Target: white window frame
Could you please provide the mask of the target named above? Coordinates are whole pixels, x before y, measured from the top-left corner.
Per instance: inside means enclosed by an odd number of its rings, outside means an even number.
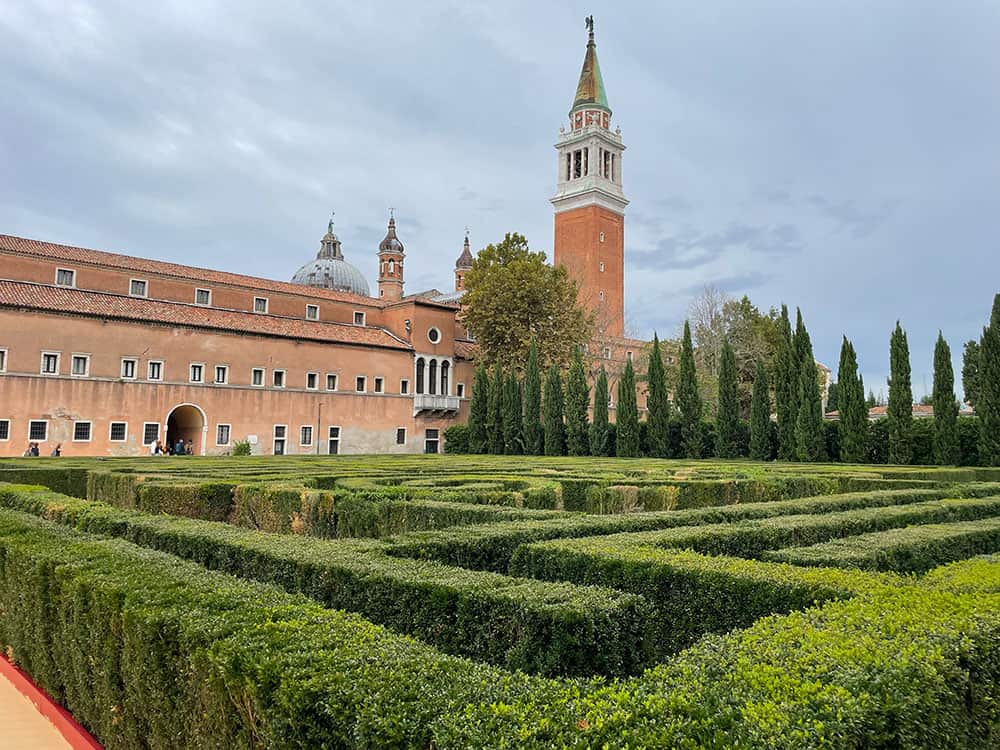
[[[8,348],[0,348],[0,373],[6,372],[7,364],[8,352]]]
[[[456,385],[456,395],[460,398],[465,398],[465,382],[457,382]]]
[[[122,357],[120,361],[120,379],[133,381],[137,379],[138,375],[138,370],[139,358],[135,357]],[[132,376],[126,376],[125,374],[125,362],[132,362]]]
[[[229,365],[215,365],[214,372],[213,383],[217,385],[228,384],[229,382]],[[223,379],[219,381],[218,376],[220,369],[223,373]]]
[[[212,305],[212,290],[207,288],[196,288],[194,298],[194,304],[207,307]],[[204,292],[207,294],[208,298],[207,302],[199,302],[198,300],[199,292]]]
[[[340,450],[343,437],[342,427],[338,425],[328,425],[328,433],[326,451],[327,449],[327,455],[341,455],[341,450]],[[330,443],[332,441],[336,441],[337,450],[336,453],[331,453],[329,449]],[[336,433],[336,438],[332,434],[335,429]]]
[[[160,382],[163,380],[164,364],[163,360],[149,360],[147,363],[147,380],[151,382]],[[159,365],[159,377],[152,377],[152,365]]]
[[[224,447],[232,444],[232,427],[231,423],[216,423],[215,444],[218,447]],[[226,427],[228,440],[225,442],[219,442],[220,428]]]
[[[604,271],[605,273],[605,264],[604,262],[600,262],[599,267],[599,271],[603,273]]]
[[[46,351],[42,351],[40,359],[40,375],[57,376],[60,374],[61,362],[61,352]],[[47,356],[55,356],[56,359],[55,372],[45,372],[45,360]]]
[[[93,423],[89,420],[78,420],[73,423],[72,442],[82,443],[87,442],[91,442],[93,437]],[[78,439],[76,435],[77,426],[85,424],[88,425],[88,437],[85,439]]]
[[[257,314],[267,314],[269,310],[269,299],[266,297],[261,297],[255,296],[254,298],[252,311]],[[263,310],[258,310],[258,302],[263,300]]]
[[[130,278],[129,283],[129,296],[140,298],[148,298],[148,289],[149,285],[147,279],[135,278]],[[143,285],[143,291],[140,295],[133,291],[133,284],[140,283]]]
[[[306,389],[314,391],[319,390],[319,373],[317,372],[311,371],[306,373],[305,385]],[[311,377],[313,380],[313,384],[311,387],[309,384]]]
[[[260,367],[253,367],[251,370],[251,374],[250,383],[251,387],[257,387],[262,388],[266,386],[266,368]],[[257,372],[261,373],[260,383],[254,382],[254,377]]]
[[[54,284],[66,288],[76,288],[76,270],[62,267],[57,267],[55,273]],[[59,281],[59,275],[64,272],[71,274],[71,283],[67,284],[61,284]]]
[[[325,390],[329,392],[335,392],[338,390],[339,382],[339,377],[338,373],[326,373],[326,385]],[[333,388],[330,387],[330,378],[333,378]]]
[[[301,425],[299,431],[299,447],[313,447],[314,434],[313,425]],[[309,442],[303,442],[302,438],[303,438],[305,431],[308,431],[309,437]]]
[[[5,438],[1,432],[0,434],[0,442],[8,442],[10,439],[10,430],[11,420],[8,418],[0,419],[0,425],[6,425],[6,436]]]
[[[272,387],[275,388],[282,389],[286,388],[287,384],[287,374],[285,369],[272,369]],[[275,376],[279,375],[280,373],[281,385],[276,384],[275,380]]]
[[[427,339],[432,345],[436,345],[440,343],[442,337],[440,329],[434,326],[433,326],[428,329],[427,334]],[[435,337],[432,337],[432,333],[433,333]]]
[[[281,455],[288,455],[288,449],[287,424],[274,424],[272,431],[272,455],[279,455],[274,450],[276,442],[280,439],[283,443],[283,451]],[[282,437],[278,437],[277,432],[280,427],[283,430]]]
[[[373,376],[373,393],[381,394],[385,394],[385,380],[383,376]]]
[[[71,353],[71,360],[70,377],[88,377],[90,373],[90,365],[91,355],[86,353]],[[82,358],[84,361],[84,369],[83,373],[76,373],[74,372],[76,360]]]
[[[409,387],[410,385],[410,381],[407,377],[400,380],[400,391],[399,391],[401,395],[410,395],[410,391]]]
[[[355,389],[355,393],[367,393],[367,376],[360,375],[356,376]],[[362,388],[358,390],[358,384],[360,380]]]
[[[156,443],[160,438],[160,423],[156,422],[143,422],[142,445],[147,447]],[[156,438],[151,442],[146,442],[146,431],[148,426],[153,425],[157,428]]]
[[[306,319],[316,321],[320,320],[320,309],[319,305],[315,304],[306,304]],[[314,311],[314,315],[310,315],[311,311]]]
[[[109,422],[108,437],[108,441],[118,443],[127,442],[128,434],[128,421],[116,420]],[[111,437],[114,425],[125,424],[125,432],[124,437],[119,440]]]
[[[200,384],[205,384],[205,362],[189,362],[189,383]],[[198,367],[200,368],[200,379],[196,380],[194,378],[194,373],[193,368]]]
[[[362,311],[358,311],[354,310],[352,318],[353,324],[359,326],[366,326],[366,312]],[[360,316],[360,322],[358,322],[358,316]]]
[[[31,442],[48,442],[48,420],[46,419],[35,420],[28,420],[27,430],[28,440]],[[37,424],[41,423],[45,425],[45,435],[41,438],[36,438],[31,436],[31,429],[33,424]]]

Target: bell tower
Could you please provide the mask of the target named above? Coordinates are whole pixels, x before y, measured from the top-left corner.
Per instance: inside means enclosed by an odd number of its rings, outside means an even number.
[[[455,292],[465,291],[465,273],[472,268],[473,258],[471,253],[468,229],[467,228],[462,252],[456,261],[455,266]]]
[[[554,262],[565,267],[578,286],[581,305],[595,313],[597,337],[624,337],[624,212],[628,203],[622,189],[622,154],[625,149],[619,129],[611,130],[611,115],[596,52],[593,16],[586,18],[589,36],[576,94],[569,115],[569,128],[562,127],[555,147],[558,153],[557,191],[551,200],[555,211]]]
[[[405,256],[403,243],[397,238],[395,221],[392,209],[390,209],[390,216],[387,229],[387,234],[380,244],[378,252],[379,268],[378,284],[379,288],[379,297],[391,301],[396,301],[402,298],[403,292],[403,264]]]

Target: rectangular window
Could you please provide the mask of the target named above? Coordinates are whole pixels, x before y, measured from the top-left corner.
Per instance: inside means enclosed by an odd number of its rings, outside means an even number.
[[[285,370],[274,370],[272,374],[272,381],[273,387],[278,388],[285,388]]]
[[[0,441],[5,441],[9,440],[10,432],[10,420],[6,419],[2,419],[0,422]]]
[[[405,445],[406,441],[406,428],[397,428],[396,433],[396,444],[401,445]]]
[[[199,363],[191,363],[189,369],[189,381],[192,383],[202,383],[204,379],[204,365]]]
[[[230,444],[231,424],[218,424],[216,434],[216,446],[226,446]]]
[[[41,359],[41,373],[44,374],[51,375],[58,374],[59,370],[59,353],[47,352],[43,352]]]
[[[263,297],[254,297],[254,312],[259,313],[268,313],[268,299]]]
[[[158,381],[162,380],[163,365],[162,361],[149,361],[147,369],[147,379],[151,381]]]
[[[459,398],[463,398],[465,395],[465,383],[457,383],[456,388],[456,393]]]
[[[366,376],[356,376],[356,392],[364,392],[366,389]]]
[[[88,442],[91,440],[92,430],[92,423],[88,421],[79,421],[74,423],[73,442]]]
[[[147,297],[147,280],[133,279],[130,282],[130,288],[129,295],[137,297]]]
[[[611,349],[607,347],[606,346],[603,350],[603,358],[607,360],[611,360]]]
[[[409,394],[409,379],[401,379],[400,384],[400,394],[405,395]]]
[[[0,349],[0,372],[6,372],[7,354],[7,349]]]
[[[328,432],[328,455],[335,455],[339,454],[341,428],[338,426],[330,426]]]
[[[59,268],[56,271],[55,283],[60,286],[73,287],[75,286],[75,270]]]
[[[89,373],[89,365],[90,355],[74,354],[72,357],[72,364],[71,375],[79,377],[87,376]]]
[[[306,318],[310,320],[319,320],[319,306],[314,304],[306,304]]]
[[[311,446],[313,441],[313,428],[309,425],[304,425],[300,427],[300,446],[305,447]]]
[[[354,324],[361,326],[365,325],[365,313],[360,311],[354,311],[353,316]]]
[[[264,368],[252,368],[251,375],[251,386],[262,387],[264,384],[265,372]]]
[[[375,377],[373,383],[373,391],[376,393],[384,393],[384,381],[382,377]]]
[[[306,380],[306,388],[310,390],[318,390],[318,373],[312,372],[307,373]]]
[[[143,428],[143,445],[148,446],[153,444],[159,439],[159,424],[146,422]]]
[[[633,361],[633,355],[632,351],[627,351],[626,353],[628,361]]]
[[[439,443],[439,429],[425,429],[425,454],[434,454],[438,453]]]
[[[215,367],[215,378],[214,382],[217,384],[226,384],[228,381],[228,366],[220,365]]]
[[[285,455],[286,444],[287,426],[283,425],[274,425],[273,453],[275,455]]]
[[[336,374],[332,374],[328,373],[326,376],[326,391],[336,391],[338,378]]]
[[[123,358],[121,361],[121,378],[124,379],[134,380],[136,376],[138,359],[132,358]]]
[[[127,422],[111,422],[109,432],[109,440],[115,442],[122,442],[126,440],[127,434]]]
[[[604,262],[600,262],[599,267],[599,271],[603,273],[604,271],[605,273],[605,264]]]
[[[47,428],[48,424],[47,420],[29,420],[28,440],[33,441],[40,442],[47,440]]]
[[[202,288],[196,288],[195,293],[195,304],[203,306],[209,306],[211,303],[211,297],[212,295],[211,290]]]

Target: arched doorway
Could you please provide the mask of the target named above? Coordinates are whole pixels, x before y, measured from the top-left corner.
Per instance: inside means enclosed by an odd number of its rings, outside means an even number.
[[[175,407],[169,414],[166,421],[166,445],[176,445],[178,439],[182,439],[186,445],[189,439],[192,443],[192,454],[197,455],[204,455],[204,436],[206,429],[206,422],[204,413],[198,406],[190,404],[183,404]]]

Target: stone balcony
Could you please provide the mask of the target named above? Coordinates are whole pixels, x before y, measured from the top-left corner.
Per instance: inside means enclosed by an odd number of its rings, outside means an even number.
[[[449,413],[457,412],[459,409],[460,400],[457,396],[426,394],[416,394],[414,397],[414,417],[418,414],[426,412]]]

